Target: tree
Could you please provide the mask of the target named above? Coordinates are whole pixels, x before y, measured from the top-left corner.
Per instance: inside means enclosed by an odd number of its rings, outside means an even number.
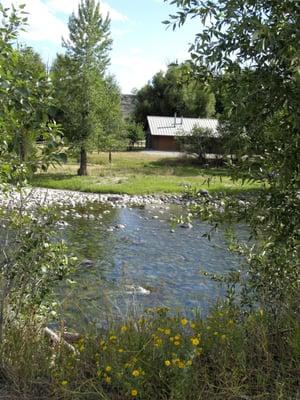
[[[188,117],[208,117],[214,115],[215,98],[209,86],[205,83],[198,82],[194,78],[192,72],[192,66],[187,62],[182,64],[170,64],[166,73],[160,72],[156,73],[151,81],[136,93],[137,98],[136,102],[135,117],[136,121],[142,123],[145,128],[148,115],[166,115],[168,116],[176,114]]]
[[[18,30],[27,22],[23,11],[24,5],[19,8],[5,9],[0,5],[1,20],[0,43],[0,112],[1,116],[0,125],[0,181],[21,184],[27,177],[38,169],[46,169],[50,163],[58,161],[61,157],[59,149],[61,142],[61,132],[48,113],[52,103],[51,91],[44,67],[38,55],[28,47],[16,49],[15,43],[18,36]],[[37,148],[35,139],[42,135],[44,139],[44,146]],[[27,155],[30,149],[30,157]]]
[[[179,11],[166,22],[175,28],[187,22],[188,17],[199,18],[204,25],[203,31],[196,36],[191,55],[196,65],[201,68],[200,73],[208,82],[216,75],[225,74],[226,96],[224,111],[223,131],[235,139],[235,150],[239,157],[240,162],[232,171],[232,177],[245,179],[245,175],[251,179],[262,183],[269,190],[263,191],[252,199],[250,207],[242,213],[244,219],[248,222],[257,241],[246,253],[249,262],[247,279],[244,283],[244,293],[253,295],[252,304],[260,303],[274,311],[284,310],[288,305],[294,304],[299,292],[300,279],[298,229],[300,204],[299,193],[300,151],[300,113],[299,109],[300,87],[299,68],[300,64],[298,31],[300,10],[300,2],[289,0],[276,1],[252,0],[226,2],[219,0],[212,2],[177,0]],[[232,210],[232,204],[228,200],[226,211]],[[206,72],[201,66],[206,66]]]
[[[199,127],[195,127],[190,135],[186,135],[180,136],[177,139],[180,145],[181,150],[182,150],[189,154],[196,154],[198,158],[199,163],[205,162],[205,155],[210,152],[213,134],[211,129],[204,129]]]
[[[132,120],[128,120],[126,123],[126,134],[132,148],[134,147],[135,143],[145,138],[145,135],[142,124],[136,122]]]
[[[109,76],[104,80],[104,90],[102,96],[102,101],[98,113],[101,117],[102,128],[97,137],[95,143],[99,151],[101,150],[109,153],[109,162],[112,163],[112,152],[126,149],[128,141],[125,135],[124,124],[121,108],[121,94],[118,86],[113,77]]]
[[[43,63],[39,54],[35,52],[31,47],[19,47],[15,52],[14,75],[15,82],[19,82],[19,91],[27,92],[28,96],[31,100],[31,105],[30,110],[24,108],[20,102],[18,107],[16,106],[17,117],[21,122],[19,129],[15,130],[14,142],[14,146],[22,162],[26,161],[34,149],[35,142],[41,133],[38,128],[37,120],[47,119],[48,108],[51,101],[49,97],[47,103],[41,100],[50,94],[50,87],[48,83],[45,65]]]
[[[67,271],[68,261],[64,253],[65,246],[57,241],[53,242],[53,228],[57,220],[54,214],[48,210],[39,211],[29,213],[24,210],[24,204],[30,196],[23,191],[30,173],[40,169],[46,169],[49,164],[57,160],[55,151],[61,142],[59,127],[50,119],[47,112],[51,99],[48,89],[48,81],[44,74],[40,77],[37,71],[39,58],[29,48],[21,51],[14,48],[19,29],[24,26],[26,19],[22,11],[24,7],[5,9],[0,4],[0,181],[2,196],[4,188],[7,195],[18,191],[21,201],[18,208],[0,209],[0,217],[4,224],[1,234],[0,265],[0,356],[1,368],[5,368],[5,361],[9,363],[11,353],[10,344],[11,332],[22,331],[25,338],[34,323],[35,329],[41,325],[36,321],[42,317],[49,304],[46,299],[54,284],[64,276]],[[38,151],[33,151],[28,158],[20,151],[18,135],[23,133],[27,143],[27,133],[32,131],[43,134],[44,144]],[[31,146],[36,148],[34,140]]]
[[[68,25],[70,34],[69,40],[63,40],[63,46],[66,50],[66,55],[58,57],[53,67],[54,81],[57,95],[61,102],[61,108],[68,124],[66,132],[70,142],[80,150],[80,167],[78,171],[78,175],[87,175],[87,150],[95,138],[99,136],[102,129],[101,117],[98,112],[103,100],[102,95],[105,89],[104,74],[109,63],[109,53],[112,43],[110,36],[110,17],[103,18],[100,11],[100,5],[93,0],[81,0],[78,9],[78,17],[74,13],[70,16]]]

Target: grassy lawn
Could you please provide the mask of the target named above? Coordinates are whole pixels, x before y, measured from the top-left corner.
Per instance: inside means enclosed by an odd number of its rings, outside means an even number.
[[[208,189],[212,192],[220,191],[229,192],[240,192],[258,189],[260,185],[251,183],[233,183],[228,176],[225,168],[217,168],[203,169],[190,159],[167,158],[160,155],[147,154],[140,152],[122,152],[113,154],[113,162],[109,165],[107,153],[90,153],[88,159],[88,177],[77,177],[78,164],[71,158],[68,163],[49,170],[48,172],[36,175],[31,182],[32,185],[50,188],[74,190],[99,193],[138,194],[171,193],[180,193],[184,191],[185,185],[189,184],[199,189]]]

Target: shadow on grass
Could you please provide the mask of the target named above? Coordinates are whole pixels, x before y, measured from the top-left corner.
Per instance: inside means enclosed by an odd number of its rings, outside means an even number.
[[[155,161],[149,162],[147,167],[154,168],[163,172],[163,168],[174,168],[173,175],[178,176],[196,176],[200,175],[213,176],[213,177],[218,176],[226,177],[229,176],[229,170],[224,167],[217,167],[209,166],[208,168],[204,168],[203,165],[198,162],[197,159],[192,159],[184,158],[180,159],[176,158],[173,159],[167,158]]]
[[[78,177],[78,175],[68,174],[50,173],[46,173],[48,174],[37,174],[32,177],[30,181],[31,183],[35,183],[41,181],[49,180],[49,179],[58,181],[69,180],[73,179]]]

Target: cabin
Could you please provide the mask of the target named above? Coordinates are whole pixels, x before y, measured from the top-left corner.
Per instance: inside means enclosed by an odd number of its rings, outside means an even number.
[[[181,117],[179,118],[175,116],[174,117],[154,116],[148,116],[147,119],[148,126],[147,137],[147,148],[152,150],[163,151],[180,151],[180,147],[176,138],[185,135],[190,135],[194,127],[198,127],[212,130],[213,139],[219,137],[218,129],[218,120],[216,119],[187,118]]]

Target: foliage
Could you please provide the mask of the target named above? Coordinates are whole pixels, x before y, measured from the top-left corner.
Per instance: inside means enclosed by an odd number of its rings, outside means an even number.
[[[22,96],[26,94],[28,104],[25,109],[24,104],[20,103],[20,99],[15,99],[15,119],[21,121],[19,126],[14,135],[14,145],[16,153],[18,153],[21,161],[26,161],[32,154],[34,150],[34,144],[37,139],[43,132],[39,130],[39,123],[48,119],[48,110],[50,106],[50,90],[45,67],[38,53],[29,47],[22,47],[15,50],[14,81],[18,86],[18,90]]]
[[[139,141],[144,139],[145,137],[145,135],[142,124],[136,122],[132,120],[128,120],[126,124],[126,129],[127,137],[129,140],[131,148],[133,148],[135,144]]]
[[[111,152],[123,150],[127,148],[127,139],[125,134],[125,130],[123,118],[121,110],[121,95],[120,90],[112,76],[105,79],[105,89],[102,98],[102,105],[98,112],[101,116],[102,130],[96,139],[96,144],[98,151],[107,151],[110,155],[110,163],[111,161]]]
[[[109,62],[109,53],[112,43],[110,36],[110,19],[102,17],[99,4],[92,0],[83,0],[79,5],[77,17],[73,12],[69,20],[69,28],[70,36],[69,40],[63,40],[63,45],[66,50],[66,55],[58,55],[52,68],[52,75],[59,114],[67,137],[72,146],[80,150],[80,167],[77,174],[82,175],[87,175],[87,150],[93,146],[114,147],[118,135],[121,131],[121,118],[119,92],[117,87],[111,78],[105,78],[105,72]]]
[[[295,399],[299,397],[299,370],[300,366],[298,337],[299,333],[299,318],[273,321],[261,308],[248,317],[244,315],[237,309],[225,306],[212,310],[207,318],[202,319],[197,315],[193,318],[182,315],[174,315],[164,308],[153,309],[149,310],[138,318],[116,322],[109,322],[108,329],[82,337],[75,345],[77,353],[73,354],[61,346],[53,350],[55,357],[45,347],[43,352],[36,351],[32,354],[32,361],[28,367],[24,359],[13,360],[12,369],[15,373],[14,379],[17,383],[14,387],[29,396],[48,387],[48,398],[72,399],[83,398],[123,399],[164,400],[200,400],[241,399],[246,398],[267,400],[280,398]],[[24,349],[26,345],[30,348],[42,349],[43,340],[36,341],[34,336],[18,342],[16,347]],[[43,366],[44,375],[41,377],[40,365]],[[14,332],[15,339],[18,332]]]
[[[15,50],[13,46],[19,27],[26,22],[24,15],[18,16],[18,10],[14,9],[10,12],[1,7],[0,12],[2,16],[0,36],[0,109],[1,113],[0,128],[0,182],[12,182],[16,184],[20,183],[31,173],[40,168],[44,169],[53,162],[59,161],[62,156],[59,150],[61,143],[61,136],[59,128],[49,117],[49,108],[51,104],[51,96],[47,78],[43,67],[37,54],[29,48]],[[38,153],[35,141],[38,136],[44,137],[45,143]],[[26,149],[30,143],[30,157],[27,157]]]
[[[51,292],[56,282],[63,279],[68,269],[68,260],[65,255],[67,247],[61,242],[53,243],[54,229],[58,217],[47,209],[41,209],[34,215],[22,211],[23,203],[28,201],[28,195],[20,193],[20,209],[15,211],[1,211],[0,216],[6,233],[1,233],[3,243],[0,256],[1,291],[0,314],[1,341],[3,340],[2,333],[16,325],[25,324],[34,314],[35,318],[46,316],[49,317],[49,310],[45,300],[49,300],[48,296]]]
[[[112,44],[112,40],[110,37],[110,19],[108,15],[104,18],[101,13],[100,4],[94,0],[81,0],[78,9],[78,17],[74,13],[70,16],[68,25],[69,29],[69,39],[63,39],[63,46],[66,50],[67,56],[78,63],[77,67],[80,68],[95,69],[100,75],[104,74],[110,62],[109,54]]]
[[[179,143],[181,149],[188,154],[196,154],[200,163],[205,162],[205,155],[208,153],[218,153],[216,138],[215,140],[212,129],[205,129],[197,127],[194,127],[190,135],[183,135],[178,137],[177,139]]]
[[[13,46],[20,28],[25,21],[19,14],[20,10],[13,8],[11,11],[0,6],[1,23],[0,38],[0,68],[1,72],[0,93],[1,120],[0,125],[0,182],[2,195],[5,188],[6,195],[21,199],[19,207],[15,209],[0,210],[1,228],[0,275],[0,320],[1,366],[7,354],[9,334],[13,329],[20,329],[37,318],[42,318],[46,298],[56,281],[62,277],[67,269],[67,260],[64,255],[62,243],[53,243],[53,224],[56,218],[46,210],[34,216],[25,210],[26,206],[24,203],[29,202],[30,195],[23,190],[27,179],[31,172],[45,169],[52,163],[58,160],[61,138],[58,126],[49,119],[47,112],[51,100],[44,71],[38,71],[43,67],[36,62],[40,59],[29,49],[15,50]],[[33,139],[31,145],[34,150],[28,159],[20,157],[17,137],[20,132],[27,134],[35,131],[34,139],[38,133],[43,135],[44,144],[38,148]]]
[[[197,18],[206,26],[196,37],[191,50],[191,55],[201,74],[210,81],[212,76],[222,73],[225,78],[219,81],[225,86],[226,98],[224,106],[224,121],[222,129],[239,161],[232,169],[232,177],[245,179],[245,171],[252,181],[260,182],[269,189],[253,199],[246,214],[245,206],[240,204],[229,215],[232,220],[239,220],[242,216],[250,226],[255,242],[252,246],[243,251],[248,260],[247,279],[245,283],[246,301],[249,305],[264,303],[274,311],[278,312],[293,303],[292,299],[299,291],[300,276],[299,261],[299,201],[299,156],[300,120],[298,103],[299,93],[299,42],[296,36],[299,22],[300,3],[289,0],[279,2],[258,0],[241,2],[237,0],[226,2],[219,0],[214,2],[190,1],[179,0],[170,2],[179,6],[179,11],[166,22],[175,28],[187,22],[188,17]],[[211,210],[207,213],[203,210],[203,216],[213,220],[215,215]],[[225,211],[233,209],[229,200],[224,199]],[[226,211],[222,217],[226,218]]]
[[[193,77],[192,68],[188,62],[181,64],[170,64],[166,73],[160,72],[154,75],[151,81],[136,93],[136,102],[135,117],[136,121],[141,123],[146,127],[146,119],[148,115],[154,115],[171,116],[176,113],[186,117],[205,117],[212,116],[215,111],[215,99],[208,85],[196,81]]]

